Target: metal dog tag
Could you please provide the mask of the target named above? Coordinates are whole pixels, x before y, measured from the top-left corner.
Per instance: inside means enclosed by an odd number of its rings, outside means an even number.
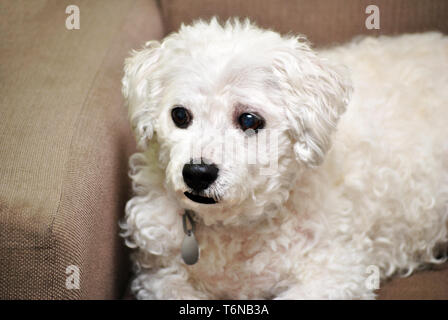
[[[182,243],[181,250],[181,254],[182,258],[187,265],[191,265],[195,264],[198,260],[199,256],[199,248],[197,240],[196,240],[193,232],[189,231],[189,233],[185,235],[185,236]]]
[[[187,265],[193,265],[198,261],[199,257],[199,248],[198,243],[194,235],[195,227],[195,223],[188,210],[187,209],[182,217],[183,227],[185,235],[181,247],[181,256],[184,261]],[[191,225],[191,229],[187,229],[187,217]]]

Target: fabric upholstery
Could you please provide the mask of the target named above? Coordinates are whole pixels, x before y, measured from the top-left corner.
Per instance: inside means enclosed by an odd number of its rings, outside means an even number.
[[[118,234],[118,221],[123,214],[130,187],[127,176],[127,159],[136,146],[129,128],[121,94],[121,82],[123,61],[131,49],[141,46],[144,40],[160,38],[163,32],[158,9],[154,1],[110,0],[91,1],[85,0],[37,0],[33,1],[4,1],[0,3],[0,115],[0,299],[117,298],[123,293],[128,274],[127,253]],[[67,30],[65,26],[65,7],[75,4],[80,8],[80,30]],[[81,274],[79,290],[67,290],[66,285],[66,268],[71,265],[78,266]]]
[[[378,292],[378,298],[382,300],[401,299],[418,300],[422,299],[429,300],[444,300],[448,299],[448,263],[434,266],[428,270],[415,273],[409,277],[405,278],[396,277],[381,285],[380,289]]]
[[[161,0],[162,11],[167,32],[175,30],[183,23],[190,23],[193,19],[203,18],[207,19],[215,15],[224,20],[232,16],[249,17],[262,27],[270,28],[282,33],[290,32],[304,34],[315,46],[322,46],[347,41],[358,35],[364,34],[368,35],[391,34],[410,32],[418,32],[428,30],[439,30],[448,33],[448,0],[392,0],[284,0],[280,1],[262,0],[206,0],[202,1],[188,0]],[[365,26],[365,21],[368,16],[365,12],[366,6],[376,4],[380,10],[380,30],[368,30]]]

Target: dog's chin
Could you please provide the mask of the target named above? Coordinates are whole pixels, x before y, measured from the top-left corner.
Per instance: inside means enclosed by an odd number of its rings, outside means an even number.
[[[184,195],[190,200],[196,203],[209,205],[214,204],[218,203],[217,202],[216,200],[212,198],[199,195],[188,192],[184,192]]]

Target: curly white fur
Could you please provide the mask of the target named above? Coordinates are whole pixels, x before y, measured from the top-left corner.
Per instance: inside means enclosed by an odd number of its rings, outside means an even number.
[[[151,41],[126,60],[123,91],[140,151],[130,158],[130,167],[135,195],[127,204],[123,232],[127,245],[136,249],[133,255],[136,275],[131,288],[138,299],[242,299],[375,298],[374,290],[366,285],[366,267],[373,265],[380,267],[382,279],[398,273],[407,275],[426,263],[438,263],[435,248],[447,240],[448,192],[448,38],[438,33],[359,39],[343,46],[317,52],[313,51],[303,37],[285,36],[258,28],[248,21],[231,20],[222,26],[214,18],[209,22],[199,21],[170,35],[161,42]],[[219,178],[205,194],[220,200],[217,204],[209,205],[192,202],[182,194],[189,189],[182,180],[182,166],[192,158],[201,157],[217,162],[223,146],[232,142],[242,150],[247,150],[247,142],[254,139],[237,130],[223,139],[225,130],[235,129],[235,111],[259,112],[266,119],[266,128],[279,131],[277,152],[256,154],[267,162],[272,156],[278,160],[278,169],[271,175],[259,175],[260,164],[248,164],[241,159],[227,158],[219,163]],[[192,266],[185,265],[179,256],[183,234],[181,215],[185,209],[195,210],[197,222],[196,234],[201,250],[199,262]],[[192,125],[186,129],[176,128],[169,114],[173,105],[185,105],[193,115]]]

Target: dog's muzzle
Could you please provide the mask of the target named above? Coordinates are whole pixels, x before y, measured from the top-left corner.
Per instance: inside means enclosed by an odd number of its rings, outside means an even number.
[[[200,192],[206,189],[217,179],[219,170],[215,164],[205,164],[201,159],[201,164],[195,164],[191,163],[185,164],[182,171],[183,179],[185,183],[193,192],[186,192],[184,193],[186,197],[195,202],[206,204],[212,204],[217,203],[215,199],[206,197],[199,195]]]

